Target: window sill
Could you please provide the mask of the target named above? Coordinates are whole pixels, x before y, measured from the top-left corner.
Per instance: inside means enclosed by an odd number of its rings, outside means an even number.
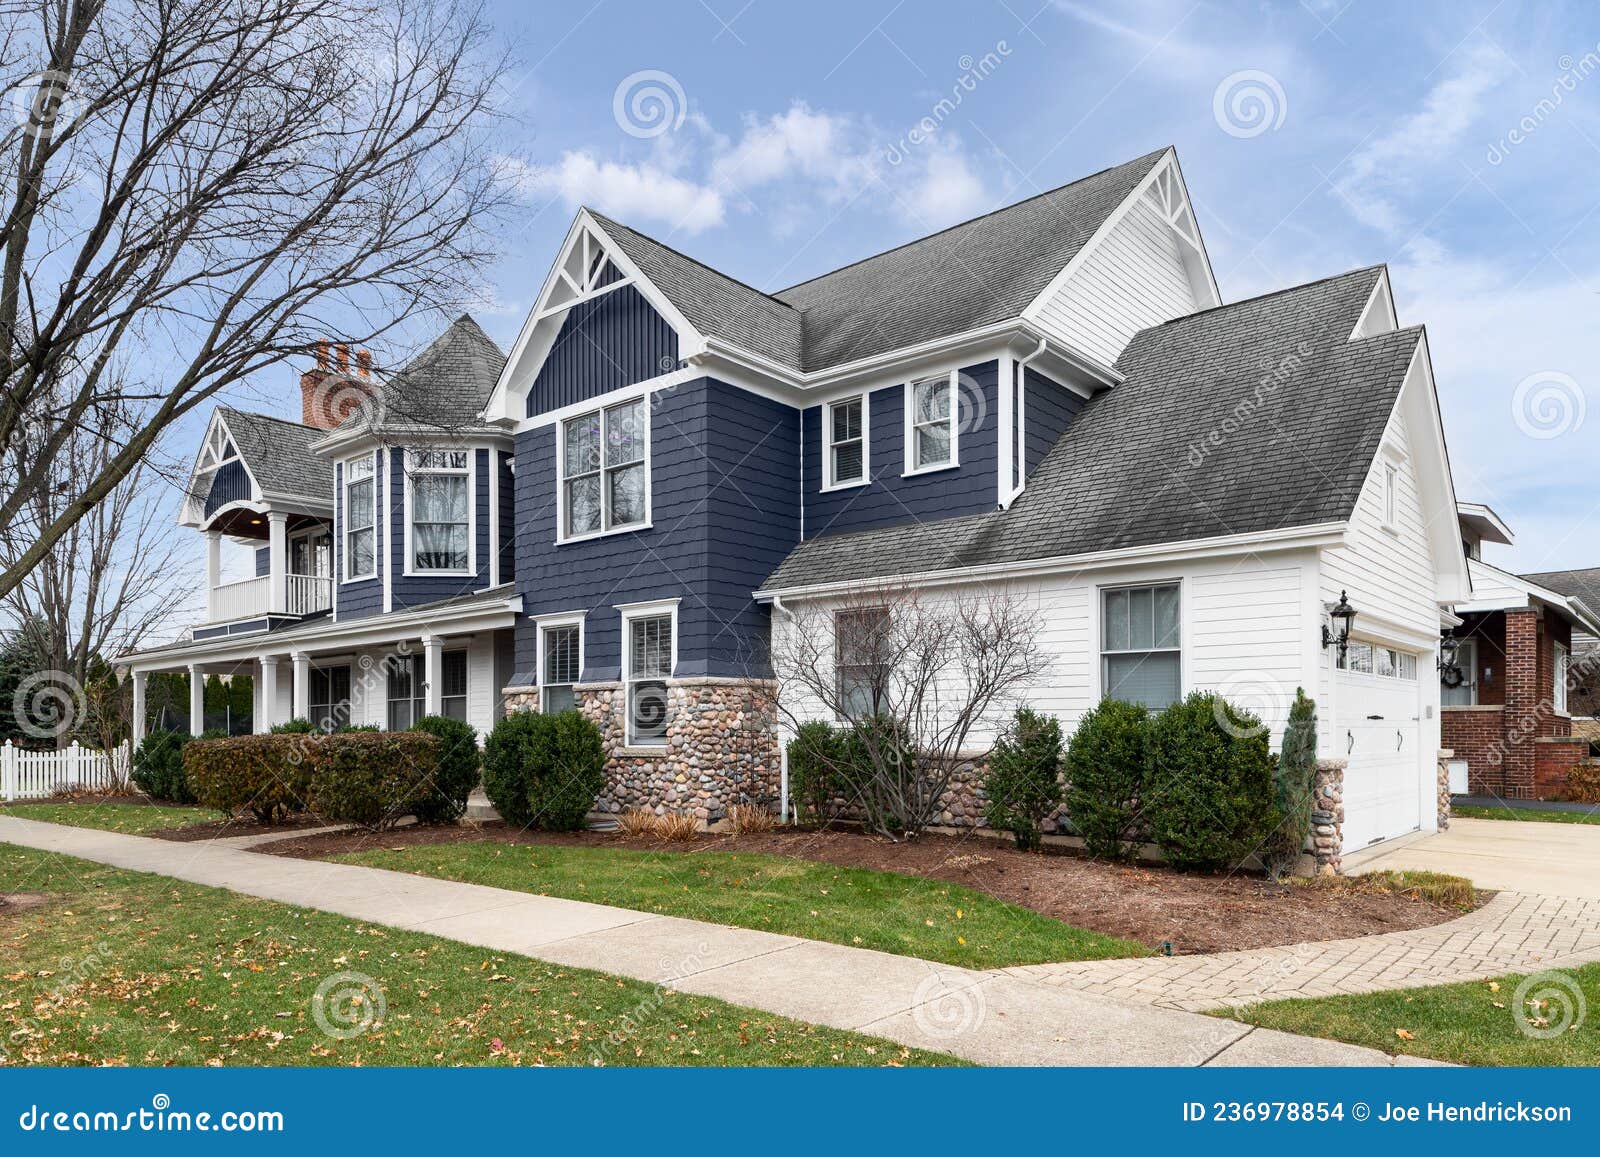
[[[379,577],[376,573],[371,575],[343,578],[339,580],[339,585],[344,586],[367,582],[377,581]]]
[[[667,744],[649,746],[627,745],[615,749],[615,754],[624,756],[643,757],[667,757],[670,753],[670,749]]]
[[[606,530],[587,533],[581,535],[558,537],[555,541],[556,546],[586,542],[593,540],[652,529],[652,524],[649,520],[638,524],[631,524]]]
[[[428,569],[420,570],[404,569],[401,577],[406,577],[477,578],[477,573],[474,569],[458,570]]]
[[[956,461],[932,466],[921,467],[903,472],[901,477],[906,478],[959,469],[960,464]]]
[[[853,481],[824,485],[819,488],[819,493],[826,493],[859,488],[869,484],[869,477]]]

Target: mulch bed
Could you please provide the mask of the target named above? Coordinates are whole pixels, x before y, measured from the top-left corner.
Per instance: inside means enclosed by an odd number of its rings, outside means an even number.
[[[271,826],[261,825],[252,816],[242,815],[226,820],[218,820],[175,828],[149,831],[141,834],[149,837],[179,842],[192,842],[277,832],[291,832],[298,829],[318,829],[330,826],[330,821],[306,814],[299,814]]]
[[[260,848],[263,853],[315,859],[347,852],[461,842],[621,847],[688,854],[747,852],[797,857],[849,867],[870,868],[951,881],[1082,928],[1136,940],[1157,948],[1170,941],[1174,953],[1208,953],[1353,937],[1425,927],[1460,917],[1462,911],[1418,899],[1377,891],[1343,878],[1275,885],[1264,877],[1241,873],[1213,876],[1176,872],[1162,867],[1112,864],[1073,854],[1028,854],[988,837],[927,835],[903,844],[853,830],[785,830],[739,836],[708,834],[683,844],[627,839],[619,834],[516,832],[498,820],[478,826],[404,828],[384,833],[346,832],[278,842]]]

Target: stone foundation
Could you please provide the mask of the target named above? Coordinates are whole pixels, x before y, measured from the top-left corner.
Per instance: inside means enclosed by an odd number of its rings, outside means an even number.
[[[1439,831],[1446,831],[1450,827],[1451,817],[1451,795],[1449,783],[1449,763],[1454,757],[1454,750],[1446,748],[1439,751],[1437,761],[1437,826]]]
[[[643,807],[662,815],[673,812],[693,815],[705,825],[717,824],[735,804],[753,804],[777,811],[780,788],[780,756],[776,725],[776,685],[771,681],[709,678],[670,681],[667,688],[669,720],[665,747],[628,747],[626,743],[626,691],[620,682],[584,684],[577,686],[578,709],[600,729],[607,754],[607,785],[596,801],[596,811],[615,813]],[[506,687],[506,710],[539,710],[539,696],[536,687]]]
[[[1342,869],[1342,827],[1345,815],[1343,802],[1344,778],[1347,761],[1341,758],[1318,759],[1314,792],[1310,851],[1319,874],[1338,874]]]

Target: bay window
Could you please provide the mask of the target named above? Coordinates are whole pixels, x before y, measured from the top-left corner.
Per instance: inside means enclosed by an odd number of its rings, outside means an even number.
[[[411,452],[409,476],[411,570],[416,571],[465,573],[470,567],[470,450],[422,450]]]
[[[570,538],[642,526],[647,522],[649,503],[647,454],[648,430],[646,399],[637,399],[571,418],[561,423],[561,508],[562,538]]]
[[[376,521],[376,486],[374,458],[371,454],[345,462],[344,467],[344,578],[348,580],[373,577],[376,573],[375,529]]]
[[[1105,696],[1143,705],[1157,711],[1180,699],[1181,669],[1179,583],[1102,589],[1102,687]]]

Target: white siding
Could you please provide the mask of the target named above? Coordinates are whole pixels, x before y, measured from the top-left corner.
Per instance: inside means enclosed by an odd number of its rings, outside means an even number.
[[[1181,254],[1178,234],[1143,196],[1093,250],[1065,284],[1041,308],[1037,321],[1044,330],[1109,365],[1114,363],[1134,332],[1195,311],[1196,303]]]

